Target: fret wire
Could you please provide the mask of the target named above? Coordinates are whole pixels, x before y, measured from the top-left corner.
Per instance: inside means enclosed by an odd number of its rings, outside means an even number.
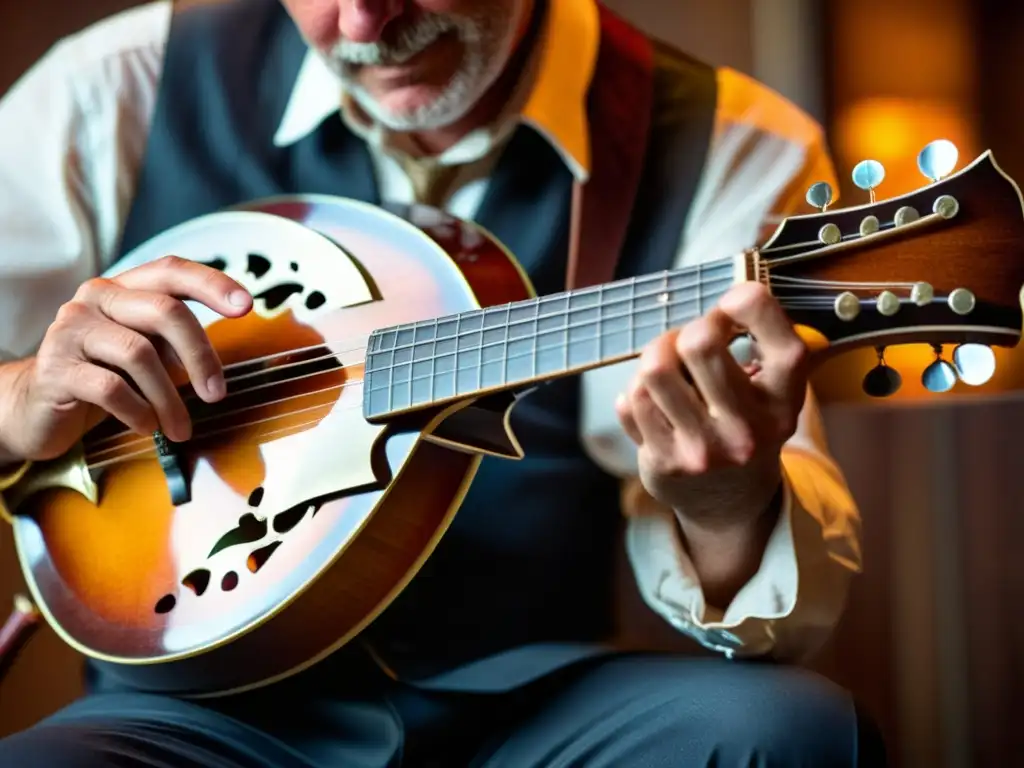
[[[570,305],[546,317],[562,314],[567,323],[559,329],[566,345],[571,344],[571,330],[596,325],[598,356],[596,362],[604,358],[604,336],[606,332],[604,312],[606,308],[622,305],[629,301],[631,311],[625,313],[631,352],[637,352],[638,332],[650,326],[637,324],[638,300],[652,295],[637,290],[638,286],[649,286],[655,281],[650,278],[661,280],[663,286],[674,276],[687,278],[696,275],[699,279],[695,281],[688,280],[679,288],[669,290],[669,305],[683,307],[696,303],[699,310],[704,310],[704,288],[723,283],[723,290],[715,292],[720,296],[730,287],[733,281],[731,273],[705,281],[703,277],[703,265],[685,275],[678,272],[666,272],[640,279],[633,278],[619,283],[598,286],[594,292],[598,295],[598,320],[573,323],[571,314],[578,311]],[[483,348],[495,344],[484,344],[482,336],[478,346],[465,350],[459,348],[460,339],[469,333],[461,328],[462,317],[471,313],[462,313],[452,316],[435,318],[431,320],[383,329],[379,333],[389,333],[395,336],[393,348],[382,349],[367,356],[371,359],[385,353],[392,355],[406,348],[416,347],[418,343],[403,345],[397,344],[399,332],[403,330],[414,329],[428,323],[435,328],[439,327],[440,322],[454,318],[456,327],[454,341],[456,345],[453,355],[455,363],[454,376],[458,377],[459,354],[464,351],[476,351],[482,368],[483,362]],[[549,296],[531,303],[535,313],[533,317],[515,321],[515,325],[533,321],[531,364],[532,378],[541,377],[540,354],[558,345],[541,345],[540,330],[541,310],[545,303],[549,306],[556,301],[569,299],[569,295]],[[505,312],[505,338],[497,342],[503,345],[503,383],[509,384],[509,362],[513,356],[518,358],[522,355],[509,355],[508,347],[511,340],[512,312],[513,307],[525,307],[525,302],[514,302],[500,309],[494,308],[488,309]],[[439,331],[435,330],[434,336],[431,340],[431,381],[429,389],[431,402],[437,398],[436,378],[438,358],[437,345]],[[377,391],[384,386],[388,389],[387,399],[389,411],[395,408],[395,392],[394,369],[397,365],[393,360],[381,370],[390,370],[389,383],[382,385],[368,387],[368,391]],[[616,287],[624,287],[629,286],[629,298],[605,300],[604,293]],[[672,297],[686,292],[696,283],[696,299],[672,299]],[[708,269],[713,273],[725,265],[714,265]],[[415,399],[410,381],[410,406]],[[382,336],[378,335],[376,343],[381,346]],[[482,379],[483,371],[478,369],[478,380]],[[683,320],[690,319],[685,311]],[[565,360],[570,360],[566,351]],[[587,311],[588,307],[583,307],[581,311]],[[485,317],[489,310],[483,310]],[[565,370],[570,368],[567,362]],[[456,393],[458,388],[456,380]]]
[[[669,328],[670,319],[669,315],[670,307],[671,295],[669,291],[669,275],[665,272],[663,280],[664,292],[658,297],[661,302],[663,310],[663,329],[666,333]]]
[[[511,322],[511,316],[512,304],[508,303],[505,309],[504,336],[502,361],[502,368],[501,381],[503,385],[508,383],[508,368]]]
[[[532,346],[531,379],[538,376],[538,368],[539,364],[538,357],[539,353],[538,346],[540,315],[540,303],[534,303],[535,312],[533,320],[534,324],[532,338],[533,343]]]
[[[703,264],[697,264],[697,310],[698,316],[702,316],[704,314],[703,303],[703,288],[701,284],[702,280],[703,268]]]
[[[571,320],[572,302],[572,296],[571,294],[565,298],[566,304],[565,325],[562,331],[565,341],[563,359],[563,370],[568,370],[570,357],[569,352],[570,331],[569,330]]]
[[[670,299],[669,304],[671,308],[696,304],[696,299]],[[568,326],[569,330],[582,328],[593,323],[590,321],[584,321],[574,325]],[[561,346],[558,344],[537,347],[538,351],[545,351]],[[482,347],[474,346],[461,351],[476,352]],[[532,335],[535,346],[540,334],[539,329]],[[660,325],[663,320],[655,323],[639,326],[648,328]],[[503,342],[494,342],[481,345],[486,348],[495,346]],[[637,313],[633,313],[627,317],[627,322],[631,322]],[[685,320],[693,319],[699,315],[694,314],[683,319]],[[683,293],[683,289],[674,289],[671,293]],[[636,348],[635,337],[631,337],[632,347]],[[539,368],[535,366],[534,373],[539,372]],[[554,330],[563,331],[564,327]],[[634,327],[634,331],[638,329]]]
[[[391,364],[387,369],[388,373],[387,396],[388,410],[394,410],[394,395],[395,391],[394,382],[394,369],[395,353],[397,350],[398,336],[397,330],[394,335],[395,339],[394,347],[391,351]]]
[[[483,359],[484,341],[486,330],[486,313],[481,315],[480,345],[477,357],[477,380],[476,387],[478,391],[483,388]]]
[[[654,295],[663,291],[660,287],[655,291],[637,294],[635,289],[637,285],[650,284],[652,281],[649,276],[638,282],[629,281],[631,282],[632,297],[613,301],[609,304],[623,304]],[[536,309],[545,300],[553,300],[565,294],[555,294],[526,302],[518,303],[521,307],[531,303]],[[732,272],[730,271],[717,278],[715,278],[710,282],[728,282],[730,285],[733,281]],[[696,282],[689,282],[674,290],[682,290],[697,286]],[[414,344],[396,345],[392,351],[397,351],[415,346],[415,342]],[[432,323],[433,319],[408,325],[413,328],[427,324]],[[460,313],[457,315],[452,315],[442,319],[449,319],[472,313]],[[473,331],[459,331],[458,339],[464,334],[470,333]],[[664,273],[660,273],[656,276],[664,280]],[[566,310],[559,313],[562,314],[569,314],[572,310]],[[403,325],[395,327],[401,329],[407,327]],[[391,328],[383,330],[393,331],[396,328]],[[478,313],[482,310],[473,310],[473,313]],[[715,267],[720,270],[723,267]],[[490,310],[484,310],[484,312],[490,312]],[[694,273],[698,270],[693,269]],[[615,287],[614,284],[609,287]]]
[[[636,330],[656,329],[660,331],[661,325],[660,321],[656,321],[651,323],[636,325]],[[546,350],[556,348],[565,343],[566,342],[561,342],[542,348]],[[414,380],[426,378],[424,375],[419,377],[414,377]],[[511,356],[517,358],[524,356],[522,355]],[[635,354],[637,350],[634,349],[631,353]],[[525,355],[531,354],[528,352],[524,353]],[[506,384],[512,383],[514,382],[506,382]]]
[[[460,370],[459,363],[461,331],[461,324],[462,314],[456,315],[456,322],[454,340],[453,377],[453,383],[452,390],[455,395],[459,395],[459,372]]]
[[[440,318],[435,318],[433,322],[432,348],[431,353],[431,367],[429,387],[429,401],[432,402],[436,399],[435,388],[436,384],[437,350],[437,338],[439,331]]]
[[[636,332],[634,320],[636,313],[636,283],[635,279],[631,282],[630,291],[630,311],[628,316],[629,342],[628,346],[630,350],[635,350],[636,346]]]

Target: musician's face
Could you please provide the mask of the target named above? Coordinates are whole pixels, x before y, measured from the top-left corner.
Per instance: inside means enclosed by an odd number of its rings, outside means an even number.
[[[322,55],[364,109],[383,124],[398,130],[429,130],[443,127],[463,117],[499,76],[510,59],[521,25],[533,0],[282,0],[307,40]]]

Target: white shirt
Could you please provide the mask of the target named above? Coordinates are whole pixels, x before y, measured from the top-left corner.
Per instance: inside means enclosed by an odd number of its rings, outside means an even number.
[[[162,0],[112,17],[56,44],[0,101],[0,360],[32,355],[57,312],[82,282],[103,272],[116,257],[154,111],[172,9],[170,1]],[[649,606],[682,631],[707,646],[736,655],[771,653],[779,657],[801,657],[822,643],[842,612],[849,576],[860,569],[859,515],[842,475],[828,454],[816,405],[810,394],[797,433],[783,451],[785,504],[758,571],[723,614],[706,606],[700,583],[683,547],[674,513],[649,498],[636,478],[636,450],[618,424],[612,403],[635,371],[635,362],[591,372],[583,376],[583,440],[590,454],[606,469],[622,477],[624,510],[629,517],[627,545],[639,590]],[[803,190],[816,180],[836,182],[819,127],[780,96],[738,73],[723,69],[718,72],[718,105],[713,143],[683,235],[678,266],[724,257],[755,244],[802,200]],[[282,146],[300,140],[339,108],[340,84],[312,54],[303,64],[274,142]],[[477,169],[457,184],[445,208],[456,216],[472,220],[488,184],[478,164],[494,163],[509,125],[475,132],[443,155],[440,162],[477,164]],[[559,0],[546,29],[547,63],[534,61],[547,78],[576,76],[554,65],[560,35],[573,35],[574,53],[589,40],[596,51],[594,0]],[[370,145],[382,199],[413,201],[413,186],[382,133],[348,120]],[[574,133],[547,129],[542,116],[534,121],[580,179],[586,177],[586,147],[572,146]],[[558,106],[557,121],[573,113]]]

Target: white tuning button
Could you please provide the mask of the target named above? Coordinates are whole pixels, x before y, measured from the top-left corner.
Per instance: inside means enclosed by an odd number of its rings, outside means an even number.
[[[933,212],[941,217],[945,219],[950,219],[956,216],[959,210],[959,204],[955,197],[948,195],[943,195],[937,198],[933,206]]]
[[[934,299],[934,289],[930,284],[923,282],[919,282],[914,285],[911,291],[911,300],[918,306],[925,306],[931,303]]]
[[[966,315],[972,312],[976,305],[976,300],[974,294],[970,291],[964,288],[957,288],[951,292],[947,299],[948,305],[952,311],[961,316]]]
[[[833,223],[828,223],[821,227],[819,231],[819,240],[824,244],[829,245],[833,245],[841,241],[842,237],[841,231],[837,225]]]
[[[898,297],[893,293],[889,291],[884,291],[877,297],[876,305],[879,313],[885,316],[891,316],[896,314],[899,310],[901,305]]]
[[[894,217],[894,222],[897,227],[904,226],[918,220],[921,217],[917,210],[910,206],[904,206],[898,209]]]
[[[834,304],[834,311],[837,317],[842,320],[848,322],[853,320],[859,315],[861,308],[860,301],[856,295],[851,292],[843,292],[836,297]]]
[[[877,217],[873,215],[868,215],[861,221],[859,229],[861,236],[867,236],[873,234],[879,231],[880,227],[880,223]]]

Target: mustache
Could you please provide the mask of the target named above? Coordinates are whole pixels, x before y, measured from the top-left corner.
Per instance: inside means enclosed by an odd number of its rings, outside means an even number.
[[[392,40],[363,43],[341,40],[328,52],[328,56],[337,63],[345,65],[401,65],[434,43],[439,37],[459,27],[456,21],[448,16],[437,14],[424,14],[413,21],[404,25],[395,32]]]

